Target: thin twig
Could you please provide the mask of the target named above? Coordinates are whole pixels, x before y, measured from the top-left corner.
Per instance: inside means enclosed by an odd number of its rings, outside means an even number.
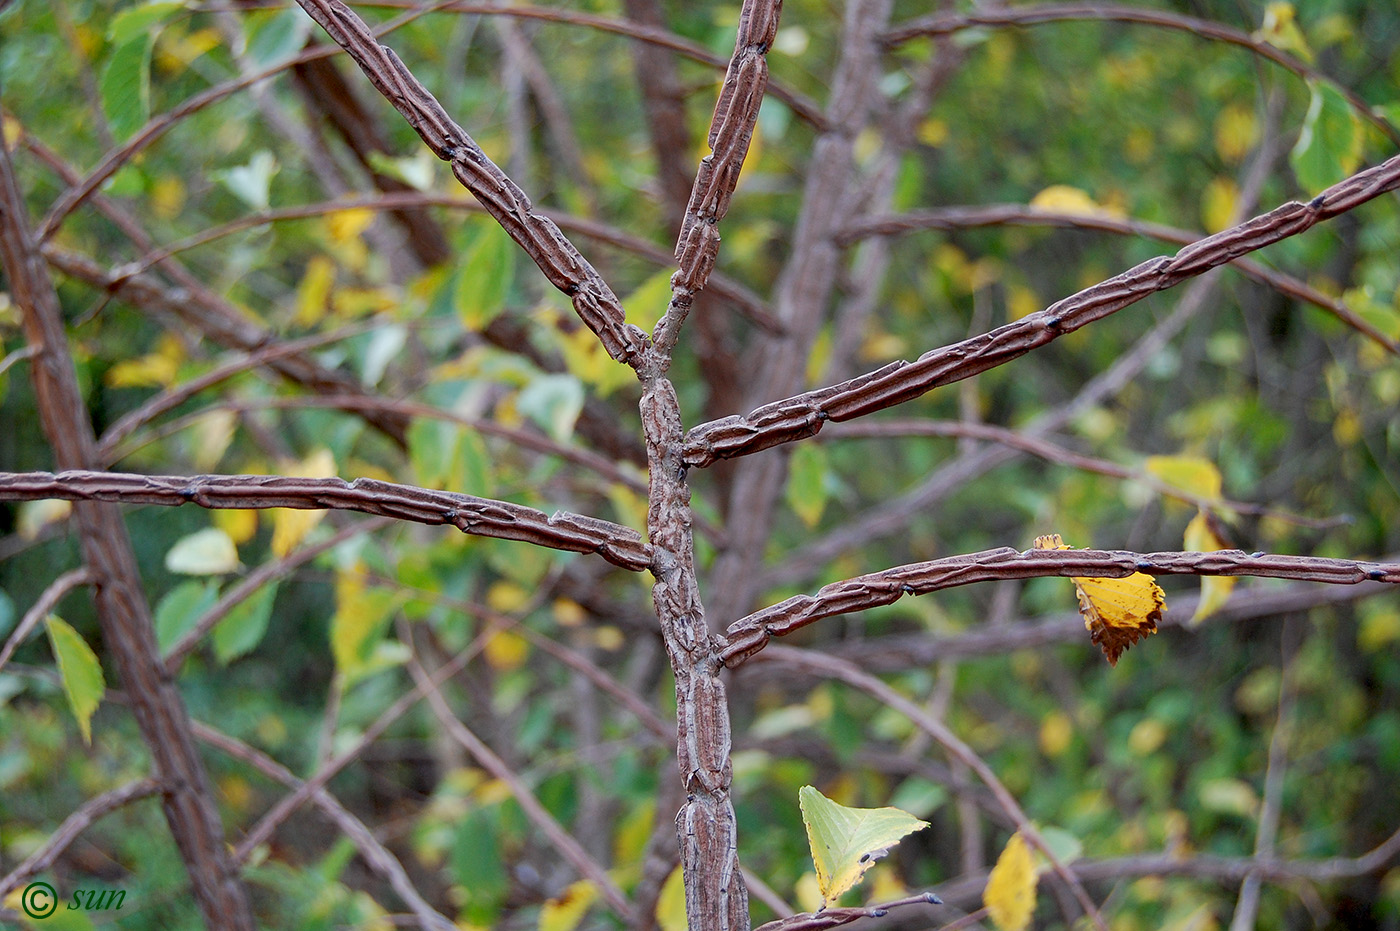
[[[4,669],[14,652],[41,620],[45,619],[63,597],[76,587],[90,583],[93,577],[87,568],[79,568],[62,574],[49,583],[32,606],[25,614],[0,651],[0,670]]]

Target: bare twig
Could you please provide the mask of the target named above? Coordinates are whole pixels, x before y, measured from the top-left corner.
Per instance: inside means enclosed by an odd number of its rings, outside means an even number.
[[[1276,242],[1303,232],[1322,220],[1335,217],[1400,186],[1400,159],[1400,155],[1334,185],[1308,203],[1292,202],[1189,245],[1172,256],[1158,256],[1035,313],[974,338],[929,351],[912,363],[897,361],[849,381],[765,405],[744,416],[732,416],[695,427],[686,437],[684,458],[687,465],[704,467],[719,458],[740,456],[816,434],[825,422],[851,419],[911,400],[938,386],[958,381],[1002,364],[1153,294]]]
[[[821,931],[853,922],[862,918],[884,918],[894,909],[907,906],[924,904],[931,905],[940,905],[943,901],[934,893],[925,893],[875,905],[843,908],[833,908],[810,914],[799,914],[766,923],[754,931]]]
[[[456,718],[440,690],[439,683],[434,681],[416,658],[410,658],[408,669],[431,706],[436,717],[447,733],[464,748],[479,765],[506,786],[526,816],[548,839],[550,843],[579,874],[593,883],[615,913],[628,922],[633,921],[633,909],[625,896],[608,874],[544,807],[514,771],[474,733]]]
[[[125,473],[70,471],[61,473],[0,473],[0,500],[28,500],[58,498],[79,501],[110,501],[177,506],[188,503],[212,509],[258,509],[280,507],[299,509],[347,509],[432,525],[450,524],[469,534],[525,541],[555,549],[595,553],[615,564],[638,572],[650,567],[651,551],[635,530],[608,521],[562,511],[551,515],[513,503],[362,478],[348,482],[339,478],[297,478],[281,476],[154,476]]]
[[[39,597],[23,617],[0,650],[0,671],[4,668],[19,645],[27,638],[30,633],[55,607],[62,598],[76,587],[90,583],[92,579],[91,573],[85,568],[79,568],[62,574],[49,583]]]
[[[152,796],[163,790],[159,780],[144,777],[90,799],[68,816],[56,831],[36,850],[0,881],[0,900],[28,879],[50,868],[74,840],[92,824],[106,815],[133,802]]]

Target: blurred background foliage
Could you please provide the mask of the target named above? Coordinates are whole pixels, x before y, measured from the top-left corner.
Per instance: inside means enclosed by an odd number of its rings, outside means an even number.
[[[1386,840],[1400,821],[1400,604],[1393,593],[1318,602],[1282,583],[1242,581],[1224,612],[1188,628],[1197,580],[1167,578],[1168,626],[1109,668],[1084,637],[1018,635],[1077,627],[1072,586],[1059,578],[958,589],[814,626],[792,640],[854,659],[939,715],[988,762],[1037,823],[1072,834],[1084,859],[1253,855],[1271,739],[1285,735],[1276,856],[1287,861],[1359,855]],[[444,689],[457,713],[627,890],[637,886],[654,824],[670,820],[675,749],[559,653],[602,671],[670,719],[674,699],[645,584],[584,558],[410,525],[354,534],[355,514],[126,509],[164,648],[253,569],[345,534],[237,608],[182,664],[178,679],[193,716],[273,757],[302,779],[356,740],[413,682],[404,665],[477,651]],[[639,437],[636,385],[574,324],[570,309],[342,59],[334,59],[389,143],[374,167],[413,189],[463,201],[431,208],[452,258],[416,262],[383,212],[334,208],[235,229],[178,254],[200,281],[280,339],[340,333],[308,353],[376,395],[447,413],[415,418],[404,446],[277,378],[247,371],[189,398],[121,444],[110,466],[126,471],[332,474],[386,478],[606,517],[644,530],[646,499],[634,446],[599,439]],[[1200,231],[1219,229],[1395,154],[1395,144],[1325,90],[1238,47],[1138,23],[1080,21],[958,31],[948,46],[920,38],[887,51],[879,90],[895,109],[934,56],[956,57],[896,164],[889,211],[1031,203]],[[1076,409],[1047,439],[1142,475],[1146,456],[1187,455],[1217,466],[1226,498],[1267,506],[1262,515],[1219,509],[1243,550],[1394,560],[1400,546],[1400,367],[1395,356],[1320,310],[1225,269],[1187,322],[1119,390]],[[764,603],[881,567],[1062,534],[1075,546],[1172,551],[1193,512],[1150,484],[1015,453],[856,546],[812,550],[986,442],[950,436],[845,436],[836,428],[795,452],[766,562]],[[394,30],[386,41],[542,207],[614,226],[669,252],[670,241],[628,39],[577,24],[432,11]],[[744,865],[797,907],[810,907],[809,862],[796,791],[810,782],[846,805],[899,805],[930,821],[851,899],[940,886],[989,866],[1009,830],[1004,813],[902,717],[854,690],[757,663],[734,676],[735,792]],[[287,61],[315,31],[293,6],[22,0],[0,15],[0,102],[34,218],[68,187],[31,142],[84,174],[146,122],[224,81]],[[466,926],[526,928],[577,878],[492,777],[418,704],[369,744],[329,786],[402,860],[425,897]],[[833,359],[840,314],[830,314],[807,371],[812,386],[985,331],[1174,247],[1138,235],[1024,225],[917,231],[883,240],[891,256],[853,360]],[[101,187],[163,246],[255,214],[374,192],[364,171],[314,118],[284,72],[182,117]],[[14,867],[86,798],[145,775],[149,766],[82,592],[58,609],[98,652],[109,688],[84,746],[45,637],[29,638],[0,675],[0,875]],[[973,421],[1019,430],[1062,409],[1181,305],[1184,287],[1154,296],[1011,364],[901,406],[888,420]],[[225,351],[169,317],[58,275],[78,370],[98,432],[151,398],[226,361]],[[1261,33],[1393,118],[1400,115],[1400,8],[1355,0],[1278,4],[1185,0],[1152,6]],[[401,905],[322,816],[305,808],[254,853],[247,876],[266,927],[381,927]],[[816,130],[770,95],[724,233],[718,270],[766,298],[786,259]],[[94,824],[52,870],[62,886],[125,888],[134,910],[90,916],[93,924],[170,929],[198,921],[155,801],[146,799]],[[1400,203],[1391,195],[1255,257],[1345,303],[1392,340],[1400,337]],[[1265,885],[1258,927],[1400,927],[1400,868],[1393,863],[1354,879]],[[1225,927],[1238,883],[1201,875],[1117,876],[1092,884],[1116,931]],[[0,636],[79,555],[58,508],[0,506]],[[841,44],[839,4],[788,0],[770,61],[774,83],[824,102]],[[668,294],[666,265],[584,236],[580,243],[640,325],[655,321]],[[0,470],[50,468],[24,363],[0,373]],[[243,762],[211,748],[205,755],[235,840],[286,791]],[[90,204],[63,221],[52,243],[118,269],[146,252]],[[663,3],[674,33],[722,58],[732,49],[737,3]],[[678,55],[694,161],[700,156],[720,72]],[[690,424],[711,399],[686,339],[673,374]],[[518,84],[501,23],[527,40],[556,100]],[[723,470],[692,472],[696,511],[710,529],[724,527]],[[0,292],[0,356],[23,346],[16,310]],[[856,160],[874,166],[891,137],[869,128],[856,139]],[[1326,152],[1289,155],[1304,128],[1326,118]],[[859,287],[863,241],[849,251],[836,308]],[[498,319],[525,328],[514,351],[479,335]],[[558,8],[621,18],[617,0],[581,0]],[[700,528],[701,583],[722,534]],[[1043,895],[1039,926],[1065,926],[1052,896]],[[733,317],[735,354],[762,334]],[[375,22],[403,12],[388,3],[357,6]],[[898,2],[893,23],[928,13],[927,4]],[[583,449],[608,461],[609,472],[567,456]],[[584,926],[613,926],[597,907]]]

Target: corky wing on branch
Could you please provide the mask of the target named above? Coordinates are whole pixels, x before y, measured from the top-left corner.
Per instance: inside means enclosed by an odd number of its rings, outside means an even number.
[[[906,595],[918,595],[972,583],[1049,576],[1107,578],[1120,578],[1136,572],[1166,575],[1258,576],[1348,585],[1370,581],[1400,583],[1400,563],[1381,563],[1303,556],[1249,554],[1239,551],[1139,553],[1095,550],[1032,550],[1024,552],[1007,547],[896,567],[826,585],[813,595],[797,595],[742,618],[727,629],[720,657],[726,666],[735,666],[762,649],[772,637],[784,635],[820,619],[890,604]]]
[[[633,529],[608,521],[567,512],[548,515],[535,509],[508,502],[369,479],[310,478],[258,475],[161,476],[76,470],[57,473],[0,473],[0,500],[28,500],[51,498],[178,506],[189,502],[210,509],[258,509],[273,508],[353,510],[426,524],[450,524],[469,534],[528,542],[559,550],[594,553],[616,565],[637,572],[651,567],[651,549]]]
[[[912,363],[900,360],[845,382],[764,405],[745,416],[731,416],[697,426],[685,437],[684,460],[688,466],[704,467],[721,458],[737,457],[817,434],[825,421],[845,421],[911,400],[936,387],[958,381],[1000,365],[1160,291],[1271,244],[1303,232],[1319,222],[1341,214],[1400,186],[1400,155],[1362,171],[1331,187],[1307,204],[1292,202],[1187,246],[1172,256],[1158,256],[1012,323],[983,334],[927,352]]]
[[[484,152],[417,79],[391,49],[379,43],[365,22],[339,0],[296,0],[339,46],[343,47],[380,92],[401,113],[437,157],[450,163],[454,176],[467,188],[536,264],[554,286],[570,297],[581,320],[597,335],[612,359],[639,365],[648,345],[644,332],[626,323],[623,308],[612,290],[554,222],[536,213],[528,197]]]

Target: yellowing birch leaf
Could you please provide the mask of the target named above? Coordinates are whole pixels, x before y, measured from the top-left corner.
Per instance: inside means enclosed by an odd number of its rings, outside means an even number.
[[[1001,931],[1022,931],[1029,926],[1035,905],[1037,877],[1030,851],[1022,836],[1018,833],[1011,837],[989,875],[983,898],[990,917]]]
[[[87,642],[69,625],[56,615],[49,615],[45,622],[50,644],[56,658],[59,674],[66,697],[79,726],[85,743],[91,744],[90,720],[98,706],[105,690],[105,682],[99,661]]]
[[[1164,594],[1149,574],[1135,573],[1122,578],[1093,578],[1071,577],[1077,592],[1080,611],[1093,644],[1100,646],[1111,666],[1115,666],[1122,653],[1145,636],[1156,633],[1157,625],[1166,609]],[[1034,549],[1071,549],[1057,533],[1035,538]]]
[[[1184,550],[1197,552],[1211,552],[1231,548],[1222,538],[1209,514],[1205,511],[1201,511],[1188,523],[1184,536]],[[1228,599],[1237,579],[1229,576],[1201,576],[1201,596],[1196,611],[1188,623],[1194,626],[1219,609]]]
[[[579,880],[567,887],[561,895],[545,902],[541,909],[538,924],[539,931],[571,931],[578,926],[591,904],[598,897],[598,890],[590,880]]]
[[[1113,209],[1100,204],[1083,190],[1067,185],[1051,185],[1035,195],[1028,206],[1062,213],[1092,216],[1122,216],[1122,211]]]
[[[862,809],[846,807],[832,801],[809,785],[799,790],[800,809],[806,827],[822,898],[822,909],[833,904],[842,894],[856,885],[871,866],[905,835],[924,828],[929,824],[897,808]]]

